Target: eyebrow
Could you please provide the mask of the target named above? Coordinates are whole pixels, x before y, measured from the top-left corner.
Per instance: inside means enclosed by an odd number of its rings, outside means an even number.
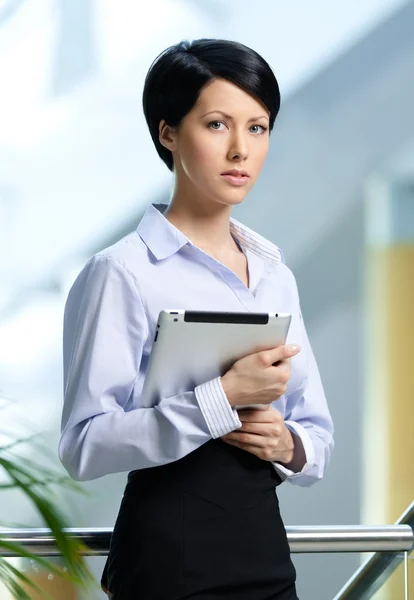
[[[202,118],[210,114],[216,113],[217,114],[218,113],[225,117],[225,118],[229,120],[233,120],[233,117],[224,112],[220,110],[214,110],[209,112],[202,115]],[[269,117],[266,115],[262,114],[262,115],[252,118],[248,120],[248,123],[259,120],[259,119],[264,118],[268,119],[269,121]]]

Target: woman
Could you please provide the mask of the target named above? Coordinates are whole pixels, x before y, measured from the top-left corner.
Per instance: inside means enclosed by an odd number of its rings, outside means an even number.
[[[170,47],[155,60],[146,78],[143,105],[149,130],[160,158],[175,175],[175,188],[169,206],[150,205],[135,232],[91,258],[76,280],[67,299],[64,326],[64,361],[65,395],[60,452],[61,460],[74,479],[87,480],[115,472],[130,471],[114,531],[102,585],[113,600],[221,600],[296,600],[295,575],[274,489],[285,479],[307,487],[323,476],[333,447],[332,424],[318,372],[301,317],[296,282],[276,246],[230,217],[232,207],[242,202],[258,178],[268,151],[269,138],[280,104],[278,84],[267,62],[253,50],[232,41],[199,40]],[[288,344],[271,351],[256,353],[237,362],[224,376],[172,397],[160,399],[154,409],[140,408],[140,397],[159,310],[170,306],[188,309],[262,312],[275,311],[292,313]],[[235,405],[268,404],[268,410],[235,410]]]

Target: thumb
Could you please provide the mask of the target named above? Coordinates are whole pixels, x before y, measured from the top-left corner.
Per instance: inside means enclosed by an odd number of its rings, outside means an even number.
[[[267,350],[260,352],[261,358],[266,365],[270,366],[282,360],[288,359],[298,354],[300,350],[300,346],[296,344],[285,344],[273,349]]]

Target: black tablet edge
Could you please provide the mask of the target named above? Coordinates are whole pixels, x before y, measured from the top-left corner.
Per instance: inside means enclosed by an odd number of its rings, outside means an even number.
[[[213,323],[223,323],[246,324],[267,324],[269,321],[269,313],[238,313],[210,311],[188,311],[186,310],[184,314],[184,322]]]

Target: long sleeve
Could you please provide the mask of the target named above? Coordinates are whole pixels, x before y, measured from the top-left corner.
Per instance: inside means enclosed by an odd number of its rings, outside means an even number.
[[[106,255],[96,255],[85,267],[71,288],[65,308],[63,346],[64,374],[64,404],[59,454],[62,463],[73,478],[79,480],[89,480],[111,473],[157,466],[178,460],[213,438],[217,438],[242,426],[237,413],[228,403],[219,379],[200,385],[196,389],[168,398],[161,398],[154,408],[130,408],[135,388],[142,375],[140,369],[144,345],[148,335],[147,321],[134,276],[118,260]]]
[[[306,366],[306,376],[301,385],[286,398],[285,424],[292,432],[300,437],[306,456],[306,463],[300,472],[294,473],[281,465],[274,463],[276,468],[280,474],[293,484],[301,486],[311,486],[323,477],[327,469],[334,446],[333,434],[334,429],[315,357],[311,347],[301,313],[297,286],[293,275],[290,272],[293,292],[292,296],[294,318],[298,320],[299,339],[295,340],[301,345],[301,353],[304,353]]]

